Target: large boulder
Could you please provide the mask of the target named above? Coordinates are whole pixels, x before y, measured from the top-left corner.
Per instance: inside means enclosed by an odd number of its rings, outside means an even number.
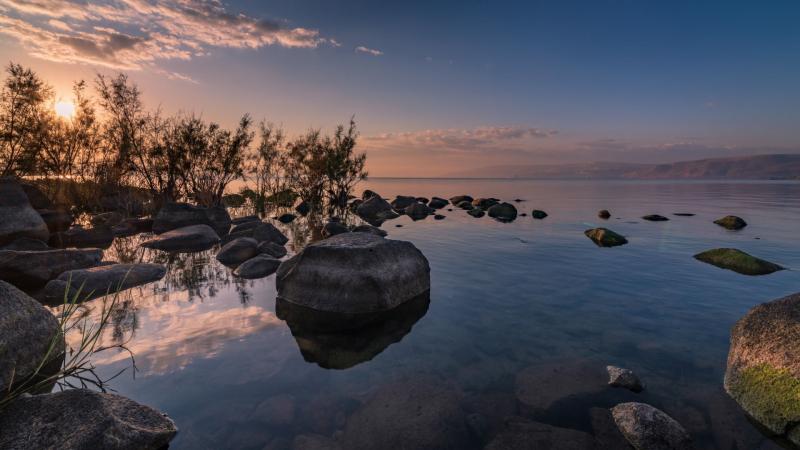
[[[0,388],[4,394],[9,391],[10,386],[30,385],[56,373],[60,368],[65,356],[65,342],[58,321],[54,315],[37,301],[10,284],[0,281]],[[11,429],[0,426],[0,440]],[[42,367],[36,372],[41,363]]]
[[[633,402],[618,404],[611,410],[615,422],[625,438],[636,450],[690,450],[694,448],[689,434],[678,422],[662,411],[648,404]]]
[[[219,237],[212,227],[204,224],[200,224],[176,229],[163,233],[141,244],[144,247],[167,251],[200,251],[209,249],[219,242]]]
[[[80,292],[78,301],[83,301],[130,288],[159,280],[165,276],[167,270],[163,265],[148,263],[139,263],[135,264],[111,264],[85,269],[77,269],[64,272],[55,279],[48,282],[44,289],[44,299],[50,303],[62,303],[66,297],[69,302]]]
[[[587,230],[583,233],[600,247],[611,247],[623,245],[628,243],[626,238],[611,230],[602,227]]]
[[[737,322],[731,332],[730,346],[724,383],[725,389],[747,413],[776,435],[782,436],[800,446],[800,294],[794,294],[783,298],[756,306]]]
[[[259,242],[252,238],[248,238],[238,238],[224,245],[216,255],[216,259],[226,266],[236,266],[260,253],[259,248]]]
[[[224,206],[204,207],[196,206],[184,203],[167,203],[158,213],[154,219],[153,227],[152,229],[154,233],[159,234],[176,229],[194,225],[204,224],[210,226],[219,237],[228,234],[231,224],[231,219],[227,211]]]
[[[234,225],[229,234],[233,235],[245,231],[251,231],[260,226],[263,222],[259,219],[258,220],[239,223]]]
[[[410,242],[386,239],[369,233],[345,233],[308,245],[299,253],[283,263],[278,271],[277,280],[278,296],[290,302],[316,310],[349,314],[370,314],[390,310],[430,289],[430,267],[424,255]]]
[[[434,380],[418,379],[412,381],[386,385],[379,388],[366,403],[353,413],[347,420],[342,439],[344,448],[366,450],[406,449],[425,450],[459,450],[470,447],[472,438],[466,425],[465,414],[460,405],[460,393]]]
[[[44,241],[48,240],[50,234],[46,223],[29,202],[28,198],[17,180],[10,177],[1,177],[0,182],[0,225],[0,247],[21,237],[27,237]]]
[[[79,389],[33,396],[17,399],[0,413],[0,448],[31,449],[57,448],[62,449],[107,449],[130,450],[134,449],[153,450],[165,448],[178,431],[174,422],[158,411],[118,395]]]
[[[739,230],[747,226],[747,223],[739,217],[730,215],[716,220],[715,219],[714,223],[725,228],[729,230]]]
[[[469,211],[475,208],[470,201],[465,200],[454,204],[455,205],[460,208],[460,209]]]
[[[50,245],[54,247],[63,248],[73,247],[78,248],[89,248],[93,247],[102,248],[108,248],[114,240],[114,234],[111,228],[107,226],[99,226],[91,228],[85,228],[77,226],[65,231],[52,234],[50,238]]]
[[[502,222],[510,222],[516,219],[517,215],[517,209],[513,205],[509,203],[504,202],[493,205],[488,208],[487,213],[490,217]]]
[[[762,259],[755,257],[737,249],[729,248],[719,248],[710,250],[694,255],[695,259],[721,268],[734,271],[741,274],[750,275],[764,275],[778,271],[785,269],[778,265]]]
[[[69,270],[89,268],[98,265],[102,258],[103,252],[99,249],[54,249],[45,251],[30,251],[0,250],[0,279],[4,280],[21,287],[39,287],[58,276],[62,273]]]
[[[592,435],[578,430],[563,428],[515,417],[508,420],[504,430],[499,433],[483,450],[591,450],[595,449],[595,441]]]
[[[248,279],[254,279],[263,278],[276,272],[281,264],[280,260],[265,253],[262,253],[242,263],[233,273],[238,277]]]
[[[391,206],[398,211],[403,211],[409,206],[417,202],[416,198],[412,196],[405,196],[399,195],[391,202]]]

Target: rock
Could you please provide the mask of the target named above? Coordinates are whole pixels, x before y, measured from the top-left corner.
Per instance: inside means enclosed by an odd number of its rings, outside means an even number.
[[[393,208],[398,211],[403,211],[409,206],[417,202],[416,198],[411,196],[401,196],[399,195],[390,203]]]
[[[472,201],[472,205],[481,209],[486,210],[492,206],[498,204],[500,200],[493,198],[477,198]]]
[[[244,231],[251,231],[260,226],[263,223],[260,219],[255,221],[249,221],[234,225],[229,234],[232,235],[240,233]]]
[[[105,226],[101,226],[90,228],[84,228],[79,226],[75,226],[66,231],[52,234],[50,238],[49,244],[54,247],[61,248],[75,247],[76,248],[109,248],[114,238],[114,234],[110,227]]]
[[[297,216],[293,215],[295,214],[286,213],[278,217],[277,220],[282,223],[286,224],[290,223],[295,220]]]
[[[207,225],[203,224],[183,227],[165,232],[141,244],[142,247],[151,248],[166,251],[185,251],[189,252],[206,250],[212,247],[218,243],[220,239],[214,229]]]
[[[288,241],[288,239],[278,228],[271,224],[262,222],[252,230],[252,237],[260,242],[274,242],[280,245],[285,245]]]
[[[366,403],[353,413],[347,420],[342,440],[344,448],[364,450],[408,449],[423,450],[459,450],[470,447],[471,437],[465,423],[465,414],[460,405],[460,396],[458,392],[435,381],[424,379],[381,386]]]
[[[547,217],[548,215],[547,213],[541,210],[533,210],[531,214],[532,217],[536,219],[543,219]]]
[[[366,221],[373,223],[382,221],[397,217],[397,215],[394,211],[392,205],[382,198],[378,196],[374,196],[365,200],[358,206],[356,211],[357,215]]]
[[[606,379],[607,375],[601,366],[592,361],[584,360],[563,360],[561,361],[551,361],[532,365],[520,371],[515,378],[515,394],[523,413],[534,415],[540,415],[557,403],[572,396],[600,392],[607,389]]]
[[[299,253],[283,263],[278,271],[277,284],[278,296],[294,304],[321,311],[350,314],[368,314],[390,310],[430,289],[430,267],[424,255],[410,242],[386,239],[369,233],[346,233],[308,245]]]
[[[354,199],[356,200],[352,200],[348,205],[348,209],[352,212],[354,213],[356,212],[358,207],[363,203],[363,200],[359,199]]]
[[[628,369],[612,366],[608,366],[606,367],[609,377],[608,385],[615,387],[622,387],[630,390],[634,392],[640,392],[643,390],[643,386],[640,380],[635,373]]]
[[[259,243],[257,248],[260,253],[263,253],[273,257],[274,258],[279,259],[287,255],[287,251],[285,247],[274,242],[268,241]]]
[[[389,234],[384,230],[375,226],[367,224],[363,224],[357,226],[352,229],[352,232],[363,232],[370,233],[381,237],[385,237]]]
[[[611,216],[610,212],[607,210],[600,210],[598,213],[598,217],[602,219],[609,219]]]
[[[652,214],[650,215],[646,215],[642,217],[643,220],[652,221],[666,221],[670,220],[666,217],[656,214]]]
[[[126,236],[136,235],[136,234],[152,232],[153,222],[153,218],[128,218],[111,228],[114,235],[119,237]]]
[[[298,199],[295,204],[294,209],[297,213],[303,216],[307,215],[310,212],[311,208],[309,203],[301,199]]]
[[[461,202],[456,204],[456,206],[463,210],[467,210],[467,211],[471,210],[475,208],[472,204],[472,203],[465,200]]]
[[[691,217],[696,215],[693,213],[673,213],[673,215],[677,216],[686,217]]]
[[[154,450],[165,448],[178,431],[173,421],[158,411],[118,395],[79,389],[73,389],[60,392],[33,396],[17,399],[0,414],[0,429],[4,430],[0,437],[0,448],[39,449],[49,448],[72,449],[147,449]]]
[[[196,206],[185,203],[177,203],[171,202],[163,206],[154,219],[152,231],[157,234],[161,234],[173,230],[190,226],[203,224],[212,228],[218,236],[226,235],[230,231],[231,223],[230,217],[224,206],[204,207]]]
[[[46,224],[49,231],[52,233],[68,230],[74,221],[72,214],[66,211],[51,209],[41,209],[37,211]]]
[[[557,427],[520,418],[511,418],[504,429],[483,449],[485,450],[595,450],[595,442],[592,436],[582,431]]]
[[[458,195],[460,196],[456,196],[449,198],[450,202],[454,205],[458,205],[460,203],[465,201],[471,204],[474,199],[471,196],[467,195]]]
[[[233,273],[240,278],[253,279],[263,278],[276,272],[281,264],[281,261],[267,254],[260,254],[242,263]]]
[[[375,192],[371,190],[364,190],[361,199],[364,201],[371,199],[369,198],[377,197],[381,198],[381,196]]]
[[[611,409],[612,415],[619,429],[628,442],[637,450],[688,450],[694,448],[689,435],[679,423],[662,411],[644,403],[629,402],[620,404]]]
[[[595,228],[584,231],[584,234],[596,243],[595,244],[601,247],[610,247],[623,245],[628,243],[626,238],[606,228]]]
[[[259,404],[251,415],[252,419],[270,426],[287,426],[292,425],[295,417],[296,403],[294,396],[287,394],[280,394],[268,398]]]
[[[434,217],[435,220],[442,220],[446,218],[446,216],[439,214],[435,214]]]
[[[26,237],[43,241],[48,241],[50,235],[47,225],[40,215],[31,206],[26,195],[19,183],[13,177],[1,177],[0,182],[0,224],[0,247],[22,237]]]
[[[516,219],[517,215],[517,210],[511,203],[502,202],[489,207],[487,212],[489,216],[499,221],[506,222],[510,222]]]
[[[245,216],[234,218],[231,220],[231,224],[234,226],[249,222],[261,222],[261,220],[258,216],[254,215],[247,215],[249,216]]]
[[[397,228],[401,228],[404,226],[401,224],[396,224],[395,227]]]
[[[349,233],[350,231],[346,226],[338,222],[327,222],[322,229],[322,233],[323,237],[327,238],[333,236],[345,233]]]
[[[44,289],[44,299],[51,304],[62,304],[65,299],[71,302],[80,289],[78,301],[84,301],[120,291],[159,280],[165,276],[166,268],[160,264],[142,263],[135,264],[112,264],[84,269],[77,269],[63,272],[55,279],[48,282]]]
[[[30,204],[34,209],[39,210],[54,209],[55,207],[48,197],[44,194],[38,186],[30,183],[20,183],[21,188],[27,197]]]
[[[526,201],[524,200],[519,198],[515,198],[514,201],[514,202],[519,203]]]
[[[216,259],[223,264],[227,266],[236,266],[260,253],[259,248],[259,242],[252,238],[237,238],[223,246],[217,254]]]
[[[796,445],[800,445],[800,338],[800,294],[794,294],[783,298],[755,306],[735,324],[731,332],[730,345],[724,382],[725,390],[748,414],[774,434],[785,438]]]
[[[591,422],[592,432],[595,438],[597,444],[596,446],[597,450],[607,450],[630,449],[630,445],[617,426],[609,409],[598,407],[591,407],[589,413]]]
[[[58,276],[62,273],[69,270],[89,268],[98,265],[102,258],[103,252],[99,249],[55,249],[44,251],[26,251],[0,250],[0,278],[19,287],[39,287]]]
[[[426,204],[426,205],[428,204],[430,200],[428,198],[424,197],[416,197],[416,199],[415,200],[420,203]]]
[[[405,208],[404,212],[413,220],[424,220],[427,216],[433,212],[433,209],[424,204],[419,202],[415,202]]]
[[[785,269],[778,265],[753,256],[737,249],[729,248],[720,248],[710,250],[694,255],[694,259],[725,269],[734,271],[741,274],[750,275],[764,275],[778,271]]]
[[[468,214],[476,218],[480,218],[484,216],[485,212],[480,208],[476,207],[475,208],[468,210],[467,213]]]
[[[37,383],[59,371],[65,356],[65,343],[59,323],[54,314],[45,308],[40,303],[10,284],[0,280],[0,356],[0,388],[4,394],[10,390],[24,384]],[[0,426],[0,441],[12,429]],[[41,369],[37,370],[41,363],[44,363]]]
[[[434,209],[439,209],[443,208],[449,204],[449,201],[445,199],[438,197],[433,197],[428,204],[428,206]]]
[[[52,249],[45,242],[35,239],[24,237],[16,240],[5,246],[0,249],[5,250],[30,251],[43,251]]]
[[[112,227],[121,223],[124,219],[121,213],[116,211],[112,211],[95,215],[91,217],[90,222],[94,227],[99,227],[103,226],[108,227]]]
[[[747,226],[747,223],[739,217],[730,215],[716,220],[715,219],[714,223],[725,228],[729,230],[739,230]]]

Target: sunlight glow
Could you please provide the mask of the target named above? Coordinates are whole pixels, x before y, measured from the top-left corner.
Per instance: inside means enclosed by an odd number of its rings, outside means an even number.
[[[55,111],[58,116],[67,119],[72,117],[75,113],[75,105],[70,101],[60,101],[55,104]]]

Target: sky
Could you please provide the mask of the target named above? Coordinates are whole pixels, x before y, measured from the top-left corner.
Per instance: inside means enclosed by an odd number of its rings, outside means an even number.
[[[800,153],[800,2],[598,0],[588,1],[408,1],[396,2],[317,0],[218,1],[214,0],[0,0],[0,62],[14,61],[33,68],[54,87],[60,100],[70,101],[72,81],[123,71],[143,90],[146,105],[170,113],[187,111],[232,128],[243,113],[281,125],[292,136],[316,127],[328,132],[354,115],[361,133],[359,148],[368,154],[368,170],[372,176],[441,176],[491,165],[528,165],[610,161],[646,163],[770,153]]]

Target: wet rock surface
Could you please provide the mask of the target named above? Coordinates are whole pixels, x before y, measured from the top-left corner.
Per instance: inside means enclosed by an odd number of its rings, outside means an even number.
[[[628,243],[627,239],[617,233],[605,228],[595,228],[584,231],[586,232],[583,233],[600,247],[613,247],[623,245]]]
[[[163,265],[148,263],[138,263],[136,264],[113,264],[83,269],[72,270],[64,272],[55,279],[48,282],[44,289],[44,300],[51,304],[63,303],[66,294],[67,301],[72,301],[73,297],[79,293],[78,301],[82,301],[103,296],[108,293],[113,294],[119,291],[159,280],[165,276],[167,270]]]
[[[715,219],[714,223],[720,226],[729,230],[739,230],[747,226],[747,223],[739,217],[730,215],[716,220]]]
[[[644,387],[637,375],[632,371],[628,369],[615,366],[608,366],[606,367],[609,377],[608,385],[615,387],[620,387],[628,389],[634,392],[641,392]]]
[[[543,219],[547,217],[548,215],[545,211],[539,210],[534,210],[531,212],[531,216],[536,219]]]
[[[263,278],[276,272],[281,263],[281,261],[267,254],[260,254],[242,263],[233,273],[240,278],[251,279]]]
[[[778,265],[762,259],[755,257],[740,250],[731,248],[719,248],[710,250],[694,255],[695,259],[718,267],[724,269],[731,270],[744,275],[766,275],[785,269]]]
[[[237,238],[223,246],[217,254],[216,259],[226,266],[236,266],[253,257],[260,253],[259,248],[259,242],[252,238]]]
[[[287,251],[285,247],[274,242],[263,242],[259,243],[257,248],[260,253],[263,253],[273,257],[274,258],[279,259],[287,255]]]
[[[643,403],[630,402],[620,404],[612,408],[612,415],[618,427],[628,442],[637,450],[689,450],[694,448],[689,434],[678,422],[659,409]]]
[[[422,220],[435,211],[428,206],[422,203],[416,201],[404,209],[405,214],[409,216],[413,220]]]

